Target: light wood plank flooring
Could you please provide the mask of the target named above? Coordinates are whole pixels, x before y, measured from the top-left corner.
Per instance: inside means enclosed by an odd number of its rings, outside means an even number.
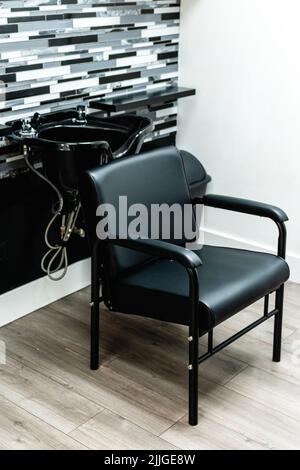
[[[7,356],[6,364],[0,365],[0,449],[274,449],[300,449],[300,285],[288,284],[286,291],[283,354],[282,363],[276,364],[271,361],[273,320],[267,322],[200,366],[199,425],[191,428],[187,423],[187,335],[186,328],[137,317],[115,314],[103,310],[101,325],[101,368],[95,372],[89,371],[89,288],[76,293],[0,329],[0,340],[5,341]],[[215,341],[221,341],[258,317],[263,307],[261,301],[216,329]],[[205,338],[200,346],[204,350]]]

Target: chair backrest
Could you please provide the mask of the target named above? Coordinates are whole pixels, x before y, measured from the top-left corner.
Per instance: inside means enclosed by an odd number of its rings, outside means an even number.
[[[126,157],[112,162],[106,165],[89,170],[83,175],[79,185],[82,205],[87,227],[90,246],[96,241],[96,226],[100,219],[96,215],[96,211],[100,204],[110,204],[116,209],[117,221],[120,213],[119,202],[119,196],[126,196],[128,208],[133,204],[143,204],[148,210],[149,217],[152,205],[166,204],[170,207],[175,204],[183,209],[185,204],[190,204],[191,199],[181,154],[175,147],[165,147],[145,152],[133,157]],[[111,247],[108,253],[108,267],[112,276],[116,276],[123,270],[134,267],[146,261],[149,256],[121,247]],[[171,218],[170,239],[165,241],[182,245],[186,242],[182,226],[182,236],[178,240],[178,227],[175,220]],[[149,231],[147,236],[151,239],[151,220],[148,218]],[[160,231],[158,239],[166,239]],[[120,227],[118,225],[117,230],[118,236]],[[132,218],[128,217],[129,223]],[[122,213],[123,218],[126,215]],[[181,221],[183,225],[183,216]]]

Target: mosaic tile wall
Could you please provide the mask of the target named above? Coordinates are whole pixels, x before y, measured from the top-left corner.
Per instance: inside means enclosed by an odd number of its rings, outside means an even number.
[[[2,93],[0,103],[0,123],[13,119],[32,115],[34,111],[47,112],[59,109],[72,107],[95,98],[108,97],[140,91],[163,88],[177,81],[178,73],[178,49],[180,0],[135,1],[125,0],[114,1],[76,0],[0,0],[0,86]],[[155,137],[176,131],[176,105],[166,105],[150,111],[156,123]]]

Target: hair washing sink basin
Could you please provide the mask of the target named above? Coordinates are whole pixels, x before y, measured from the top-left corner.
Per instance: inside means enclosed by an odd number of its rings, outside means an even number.
[[[115,117],[103,119],[97,119],[89,116],[85,117],[83,121],[74,119],[69,119],[44,125],[38,128],[37,136],[40,141],[44,141],[56,143],[65,143],[74,148],[75,145],[89,144],[94,145],[98,142],[106,141],[109,145],[114,159],[125,155],[138,153],[143,143],[146,136],[152,129],[152,123],[150,119],[133,115],[123,115]]]
[[[11,139],[20,141],[22,145],[30,149],[33,157],[41,160],[47,177],[57,186],[64,191],[76,191],[80,174],[86,170],[123,156],[139,153],[146,136],[152,129],[152,122],[149,118],[132,115],[124,115],[101,119],[86,115],[80,108],[79,111],[72,110],[68,112],[53,113],[47,116],[34,115],[30,122],[16,121],[11,124],[12,130]]]

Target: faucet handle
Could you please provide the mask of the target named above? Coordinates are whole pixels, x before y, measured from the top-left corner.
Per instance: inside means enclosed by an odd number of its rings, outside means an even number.
[[[22,131],[27,132],[31,129],[31,126],[30,119],[26,118],[22,120]]]
[[[77,108],[77,114],[78,112],[77,121],[80,122],[85,123],[86,121],[86,107],[83,105],[78,105]]]

